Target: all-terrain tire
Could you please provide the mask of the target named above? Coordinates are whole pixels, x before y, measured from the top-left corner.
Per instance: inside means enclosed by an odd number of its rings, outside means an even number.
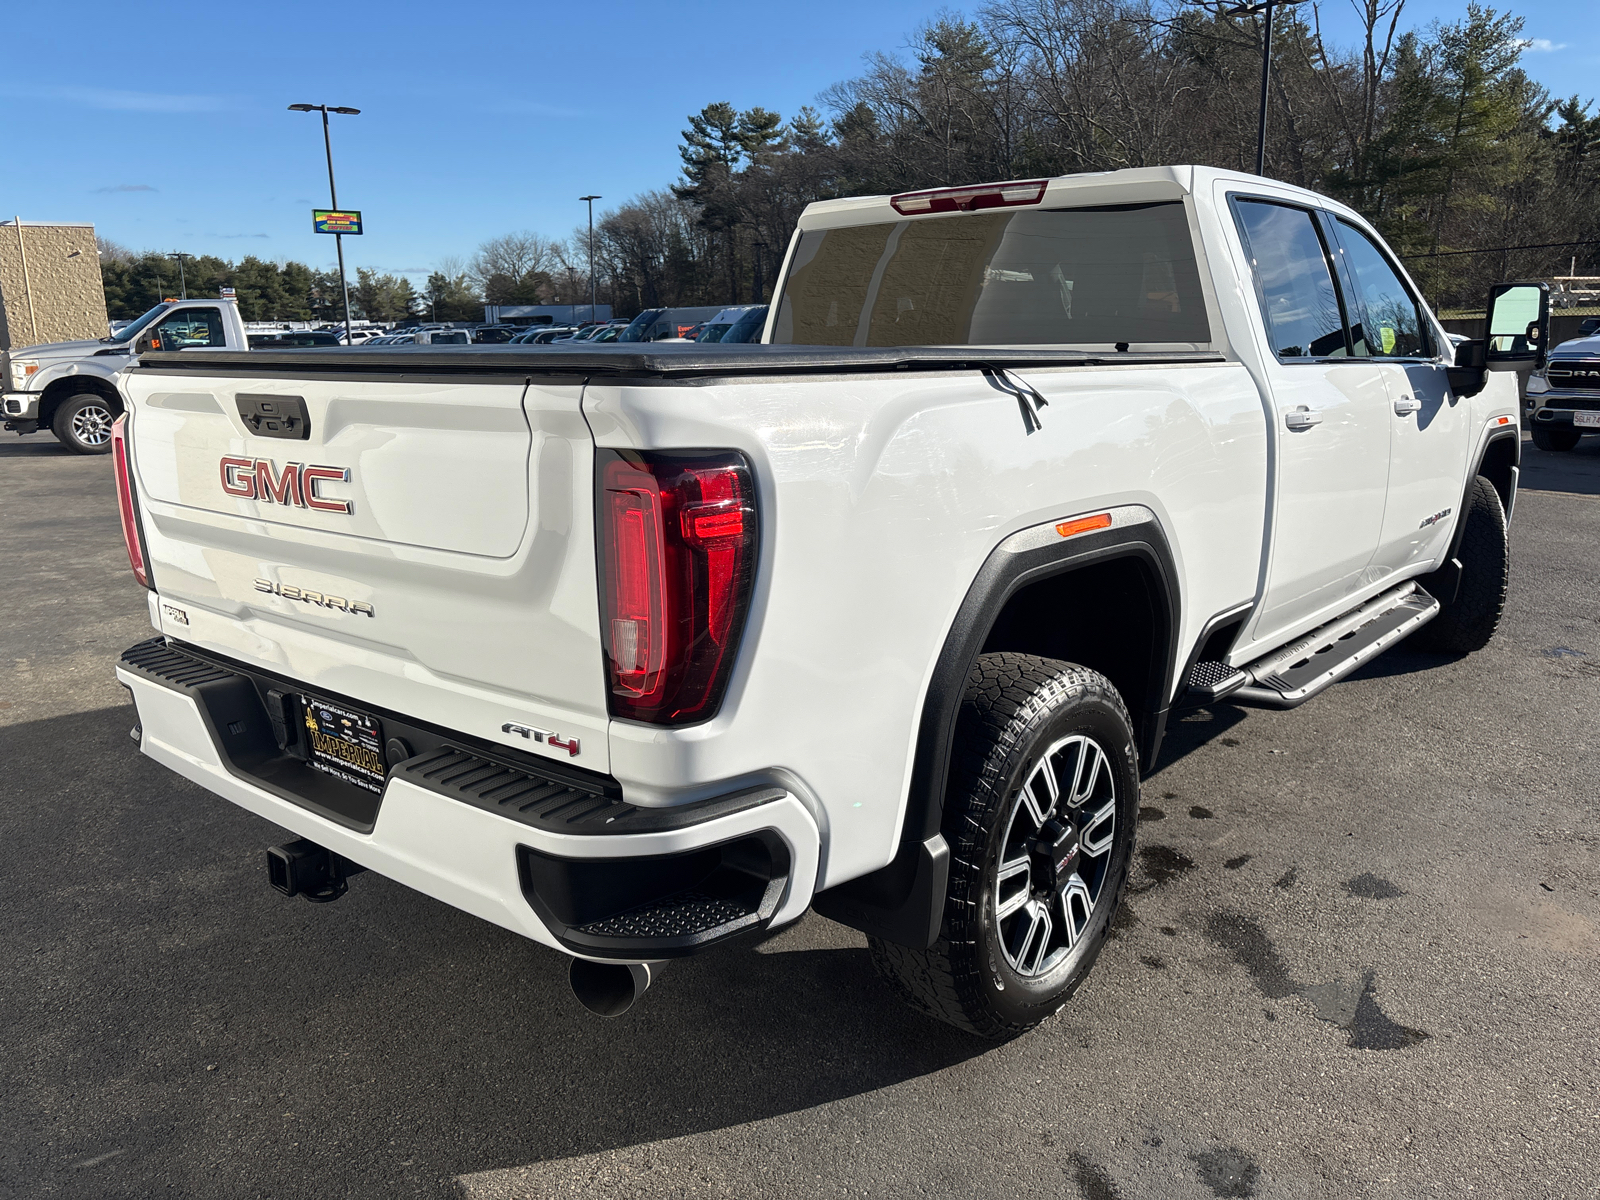
[[[1535,424],[1531,430],[1532,441],[1539,450],[1550,452],[1565,452],[1574,449],[1582,436],[1580,432],[1574,429],[1548,427]]]
[[[1103,675],[1076,665],[1021,653],[980,655],[971,670],[958,720],[942,834],[950,845],[950,876],[940,934],[933,947],[920,951],[869,937],[872,959],[879,974],[906,1003],[942,1021],[992,1040],[1007,1040],[1028,1031],[1060,1008],[1082,983],[1102,947],[1126,885],[1137,819],[1139,774],[1131,719],[1117,690]],[[1072,940],[1046,953],[1052,934],[1044,933],[1036,963],[1012,961],[1033,951],[1033,932],[1017,951],[1019,922],[1037,918],[1030,898],[1028,912],[1000,917],[1001,895],[1017,878],[1000,879],[1002,857],[1016,871],[1018,828],[1033,828],[1022,789],[1055,790],[1073,770],[1071,755],[1081,755],[1075,781],[1091,770],[1108,790],[1091,780],[1077,808],[1070,806],[1077,784],[1061,791],[1052,831],[1068,827],[1083,856],[1055,863],[1039,849],[1046,841],[1042,826],[1026,840],[1035,874],[1023,879],[1032,897],[1062,924],[1053,936]],[[1072,905],[1085,899],[1072,890],[1093,876],[1095,886],[1080,929]],[[1045,769],[1052,770],[1053,788],[1043,788]],[[1015,904],[1014,887],[1004,902]],[[1067,836],[1056,843],[1065,854]]]
[[[57,439],[74,452],[82,454],[108,454],[112,449],[111,426],[120,410],[118,406],[97,393],[80,393],[65,400],[57,407],[52,420],[52,430]]]
[[[1493,637],[1501,618],[1509,581],[1510,555],[1507,521],[1498,492],[1488,479],[1478,475],[1474,480],[1463,517],[1465,524],[1457,556],[1463,566],[1458,590],[1452,602],[1443,605],[1440,614],[1414,634],[1417,647],[1452,654],[1464,654],[1483,649]]]

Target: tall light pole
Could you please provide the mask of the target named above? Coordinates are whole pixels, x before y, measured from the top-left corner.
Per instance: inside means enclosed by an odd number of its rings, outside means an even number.
[[[599,195],[589,195],[584,197],[580,197],[580,202],[588,202],[588,223],[589,227],[588,238],[589,271],[591,282],[591,303],[590,320],[594,321],[596,317],[595,309],[597,296],[594,266],[593,200],[603,198]]]
[[[336,189],[331,151],[331,140],[328,116],[330,112],[347,115],[359,115],[361,110],[350,107],[331,107],[326,105],[295,104],[288,106],[290,111],[310,112],[321,111],[329,178],[331,209],[338,210]],[[349,296],[342,247],[342,234],[336,233],[336,245],[343,298],[347,346],[353,343]]]
[[[184,260],[194,256],[180,252],[173,252],[173,257],[177,260],[180,271],[180,300],[187,300],[186,287],[186,278],[184,270]]]
[[[1226,16],[1250,16],[1264,14],[1263,51],[1256,162],[1255,174],[1264,177],[1264,166],[1273,26],[1273,9],[1278,5],[1299,3],[1303,0],[1255,0],[1224,11]]]

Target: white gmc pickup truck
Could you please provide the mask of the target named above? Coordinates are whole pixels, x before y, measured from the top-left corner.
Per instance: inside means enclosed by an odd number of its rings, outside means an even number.
[[[1518,398],[1510,361],[1525,350],[1451,344],[1382,240],[1358,215],[1318,195],[1250,176],[1182,166],[833,201],[808,207],[792,240],[761,344],[660,349],[633,346],[148,353],[131,373],[114,449],[128,550],[160,636],[127,650],[116,672],[135,697],[143,753],[297,836],[267,852],[271,882],[286,894],[335,899],[357,871],[370,869],[572,956],[573,990],[597,1013],[620,1014],[667,961],[819,912],[864,931],[891,988],[929,1014],[993,1039],[1018,1035],[1060,1007],[1092,966],[1129,875],[1141,773],[1153,767],[1171,711],[1222,702],[1294,706],[1412,632],[1447,653],[1481,648],[1500,619],[1519,460]],[[1494,297],[1548,320],[1546,295],[1502,286]]]

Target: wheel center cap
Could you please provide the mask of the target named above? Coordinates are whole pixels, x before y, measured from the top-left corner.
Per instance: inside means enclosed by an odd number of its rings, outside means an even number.
[[[1078,829],[1070,819],[1052,818],[1044,823],[1034,841],[1030,851],[1032,881],[1036,889],[1042,893],[1054,892],[1062,880],[1073,871],[1080,849]]]

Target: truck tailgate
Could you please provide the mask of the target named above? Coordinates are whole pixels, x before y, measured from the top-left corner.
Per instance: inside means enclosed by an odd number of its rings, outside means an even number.
[[[580,411],[582,389],[577,380],[528,385],[523,377],[326,377],[138,372],[131,376],[133,460],[165,633],[347,698],[604,771],[606,713],[592,525],[593,443]],[[501,727],[520,723],[580,741],[580,756]]]

